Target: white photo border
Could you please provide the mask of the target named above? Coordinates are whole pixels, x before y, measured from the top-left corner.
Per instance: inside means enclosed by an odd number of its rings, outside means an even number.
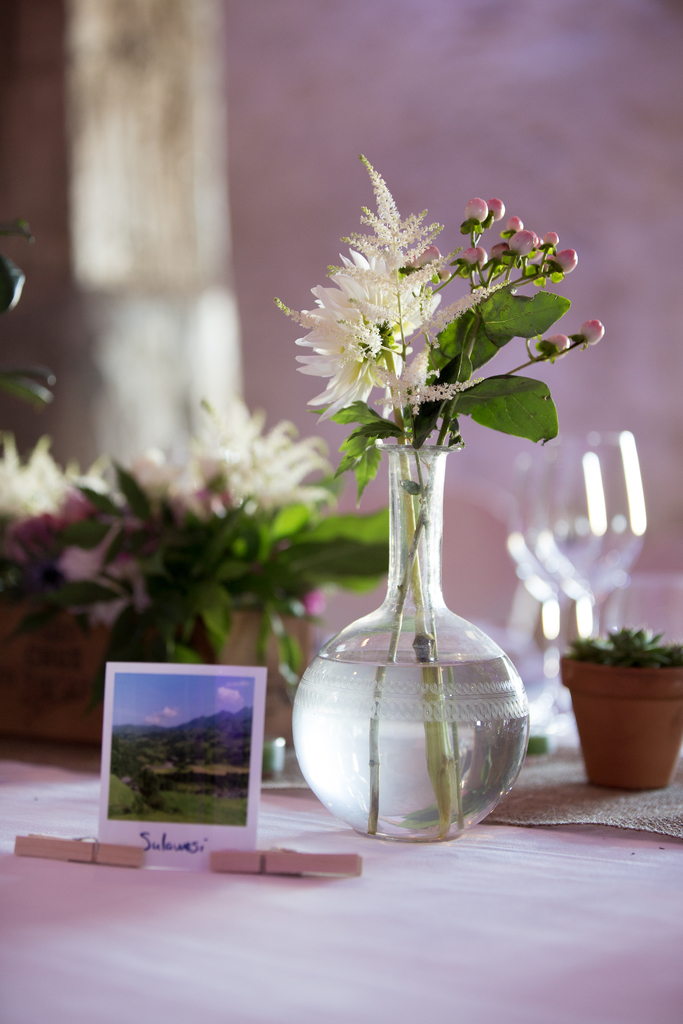
[[[145,848],[145,866],[197,871],[209,870],[209,852],[221,849],[256,850],[258,811],[260,797],[267,669],[259,666],[204,665],[189,663],[107,662],[105,676],[99,829],[99,842],[138,846]],[[148,675],[152,677],[162,675],[194,675],[206,677],[236,677],[253,680],[253,701],[246,825],[242,826],[139,821],[108,818],[115,682],[117,673]]]

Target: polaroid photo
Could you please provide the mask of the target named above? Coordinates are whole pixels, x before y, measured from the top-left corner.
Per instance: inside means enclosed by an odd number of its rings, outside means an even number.
[[[108,663],[106,668],[102,756],[99,841],[141,846],[145,852],[145,865],[197,871],[208,870],[210,852],[219,849],[256,850],[257,815],[260,792],[265,706],[266,668],[186,664]]]

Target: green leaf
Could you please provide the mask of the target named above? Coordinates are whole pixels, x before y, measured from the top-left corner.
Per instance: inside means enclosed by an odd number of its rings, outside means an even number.
[[[444,403],[439,401],[424,402],[420,407],[414,423],[414,434],[412,444],[413,448],[418,449],[423,445],[436,427],[442,407]],[[451,382],[443,379],[444,384]]]
[[[95,547],[104,539],[111,529],[110,525],[99,522],[95,520],[88,519],[70,524],[63,530],[62,537],[66,544],[78,546],[87,550]]]
[[[328,516],[313,528],[304,534],[293,543],[292,548],[301,543],[319,543],[330,544],[342,539],[349,539],[361,544],[389,544],[389,509],[383,509],[377,512],[361,516],[353,514]]]
[[[241,578],[251,571],[251,563],[246,562],[233,559],[225,559],[217,568],[215,572],[215,578],[221,582],[225,582]]]
[[[494,376],[485,380],[458,396],[458,413],[470,414],[476,422],[496,430],[535,441],[548,440],[556,436],[558,432],[557,412],[546,383],[537,380],[515,376]]]
[[[515,337],[529,338],[543,333],[570,309],[570,300],[553,293],[540,292],[532,296],[514,295],[507,289],[501,289],[479,304],[476,309],[467,312],[438,335],[439,347],[432,354],[433,361],[442,370],[450,363],[448,376],[443,371],[439,377],[440,383],[469,379],[473,370],[483,365],[496,355],[499,350]],[[462,353],[466,354],[471,344],[471,367],[456,365],[453,360]],[[469,376],[462,375],[469,369]]]
[[[291,573],[297,576],[310,585],[308,589],[327,583],[342,583],[347,577],[357,577],[380,576],[388,570],[389,552],[387,543],[361,544],[354,540],[341,538],[330,544],[313,543],[293,545],[280,554],[279,559],[282,565],[287,567]]]
[[[358,503],[367,484],[376,476],[381,460],[381,454],[375,445],[375,436],[369,437],[354,432],[341,446],[340,450],[344,455],[337,470],[337,476],[348,470],[353,470],[356,476],[358,491]]]
[[[13,396],[30,403],[37,408],[41,407],[52,402],[54,396],[49,390],[30,378],[12,372],[0,371],[0,388]]]
[[[0,253],[0,313],[8,311],[16,305],[20,298],[25,279],[23,272],[7,257]]]
[[[24,219],[17,219],[10,222],[4,222],[0,223],[0,236],[19,236],[24,238],[31,243],[33,238],[29,225]]]
[[[188,596],[188,602],[191,608],[201,619],[206,629],[209,640],[218,656],[225,645],[231,626],[231,615],[232,601],[227,591],[221,584],[214,580],[207,580],[192,587]]]
[[[401,486],[408,494],[412,495],[416,495],[420,494],[421,490],[420,484],[414,481],[410,480],[401,480]]]
[[[330,418],[335,422],[341,424],[353,423],[368,424],[388,424],[395,426],[391,421],[386,420],[381,416],[365,402],[360,401],[356,401]]]
[[[149,518],[151,511],[150,501],[133,476],[119,465],[115,464],[116,473],[117,473],[118,484],[128,503],[134,515],[142,520]]]
[[[58,607],[53,606],[34,612],[30,612],[23,616],[20,622],[11,635],[10,639],[19,636],[27,634],[41,628],[61,612]]]
[[[104,513],[118,516],[122,516],[122,510],[107,496],[82,485],[79,489],[92,505],[99,511]]]
[[[533,296],[513,295],[508,290],[501,290],[493,294],[478,307],[487,338],[499,347],[514,337],[530,338],[543,333],[567,312],[571,304],[569,300],[553,293],[539,293]]]
[[[305,504],[294,504],[281,509],[277,514],[271,526],[270,537],[273,543],[297,533],[303,529],[310,519],[311,515],[310,509]]]
[[[187,663],[196,664],[202,662],[201,656],[192,648],[186,645],[177,642],[172,646],[170,661],[178,663]]]
[[[110,601],[120,599],[121,593],[112,590],[92,581],[74,581],[66,583],[62,587],[46,596],[46,600],[61,607],[67,607],[85,605],[105,601]]]

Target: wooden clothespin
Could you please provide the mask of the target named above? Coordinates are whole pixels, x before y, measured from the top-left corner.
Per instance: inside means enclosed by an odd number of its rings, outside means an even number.
[[[86,837],[79,839],[65,839],[33,834],[26,836],[15,836],[14,855],[86,863],[95,863],[113,866],[142,867],[144,862],[144,850],[139,847],[99,843],[97,839]]]
[[[231,850],[215,851],[210,854],[210,870],[216,872],[258,874],[274,874],[300,876],[354,877],[362,875],[362,858],[355,854],[327,854],[305,853],[281,849],[275,849],[268,851],[239,851]]]

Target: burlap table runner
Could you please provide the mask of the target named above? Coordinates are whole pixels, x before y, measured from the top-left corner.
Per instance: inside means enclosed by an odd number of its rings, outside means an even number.
[[[629,791],[598,786],[588,783],[580,752],[566,749],[552,755],[528,757],[513,789],[485,820],[487,824],[501,824],[523,826],[540,826],[578,824],[606,825],[651,832],[683,839],[683,759],[679,764],[674,782],[665,790]]]
[[[523,826],[542,826],[576,824],[606,825],[657,833],[683,839],[683,759],[679,763],[677,774],[671,786],[665,789],[644,791],[629,791],[596,786],[587,782],[582,759],[579,750],[563,749],[552,755],[528,757],[513,789],[485,821],[489,824],[499,824]],[[263,781],[264,789],[308,789],[299,769],[294,751],[290,749],[287,754],[285,771]]]

